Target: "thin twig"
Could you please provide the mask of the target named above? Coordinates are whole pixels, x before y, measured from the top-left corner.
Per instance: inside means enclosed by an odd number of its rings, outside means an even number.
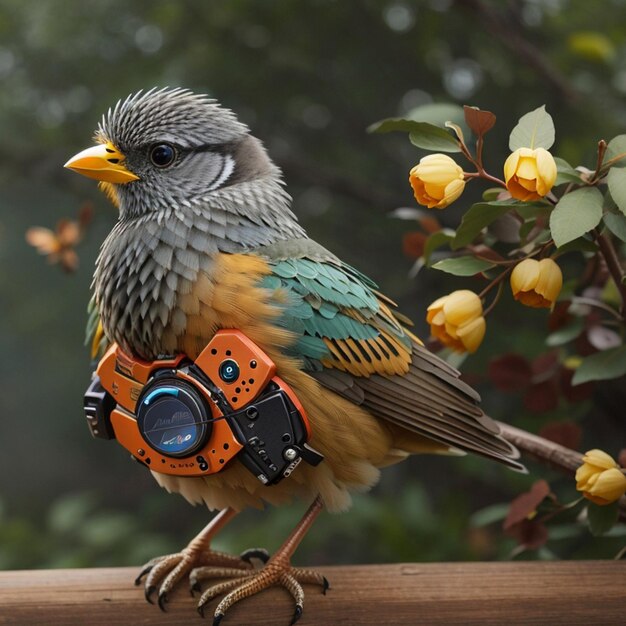
[[[614,309],[608,305],[595,299],[582,296],[574,296],[571,301],[575,304],[582,304],[598,308],[610,314],[617,320],[620,322],[624,321],[623,317]]]
[[[626,285],[622,282],[624,278],[624,271],[622,267],[616,251],[610,238],[599,232],[596,228],[593,232],[595,240],[606,263],[612,278],[620,294],[622,302],[620,312],[623,318],[626,311]]]
[[[512,270],[516,264],[511,263],[509,267],[506,269],[493,280],[480,292],[479,297],[482,298],[495,286],[501,283]]]
[[[588,182],[589,185],[595,185],[600,178],[600,175],[603,168],[603,163],[605,154],[607,149],[607,145],[606,141],[602,139],[598,142],[597,155],[597,162],[595,171],[591,178]]]

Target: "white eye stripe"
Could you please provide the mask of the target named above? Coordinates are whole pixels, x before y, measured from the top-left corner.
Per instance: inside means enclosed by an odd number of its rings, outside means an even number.
[[[222,167],[219,173],[214,180],[210,186],[208,190],[212,191],[222,186],[228,179],[234,171],[235,163],[234,159],[230,155],[226,154],[227,155],[222,155]]]

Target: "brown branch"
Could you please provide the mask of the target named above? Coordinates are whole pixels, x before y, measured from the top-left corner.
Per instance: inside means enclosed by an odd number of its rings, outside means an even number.
[[[498,422],[503,437],[523,452],[555,469],[572,474],[583,462],[583,455],[577,452],[546,439],[502,422]]]
[[[502,422],[497,422],[501,430],[501,435],[521,451],[554,469],[573,475],[583,462],[583,455],[576,451],[572,450],[552,441]],[[619,500],[619,517],[622,522],[626,522],[626,495]]]
[[[616,251],[611,241],[607,236],[596,231],[594,231],[595,240],[606,263],[612,278],[620,294],[622,302],[620,309],[621,316],[624,316],[626,309],[626,285],[622,282],[625,275]]]
[[[580,96],[557,68],[542,54],[540,50],[523,37],[504,16],[496,11],[486,3],[481,0],[456,0],[457,4],[464,6],[477,14],[480,21],[490,32],[496,38],[515,55],[521,57],[526,64],[532,67],[548,82],[556,89],[565,100],[576,101]]]

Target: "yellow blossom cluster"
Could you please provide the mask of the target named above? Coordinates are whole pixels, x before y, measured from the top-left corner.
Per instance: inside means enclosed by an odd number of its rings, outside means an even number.
[[[427,320],[431,328],[431,333],[445,345],[459,352],[474,352],[483,340],[486,328],[481,297],[469,290],[459,290],[438,299],[427,308]],[[463,192],[468,179],[479,174],[466,174],[452,158],[444,154],[436,153],[424,157],[410,171],[409,180],[418,203],[429,208],[443,209],[459,198]],[[506,189],[513,198],[526,202],[538,200],[548,195],[556,180],[557,166],[553,156],[545,149],[517,148],[505,161],[504,174]],[[563,281],[561,270],[553,259],[547,258],[539,260],[526,258],[515,265],[510,278],[510,284],[514,299],[529,307],[543,307],[552,309],[561,290]]]

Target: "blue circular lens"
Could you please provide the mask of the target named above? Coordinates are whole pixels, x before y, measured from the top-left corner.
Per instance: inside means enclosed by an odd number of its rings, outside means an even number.
[[[238,365],[233,359],[228,359],[223,361],[220,365],[219,370],[219,375],[222,380],[227,383],[232,383],[236,381],[239,377],[240,369]]]
[[[137,414],[138,427],[143,437],[151,448],[164,455],[174,457],[185,457],[191,455],[202,446],[212,431],[204,401],[194,389],[182,381],[170,381],[155,381],[147,386],[138,403]]]

